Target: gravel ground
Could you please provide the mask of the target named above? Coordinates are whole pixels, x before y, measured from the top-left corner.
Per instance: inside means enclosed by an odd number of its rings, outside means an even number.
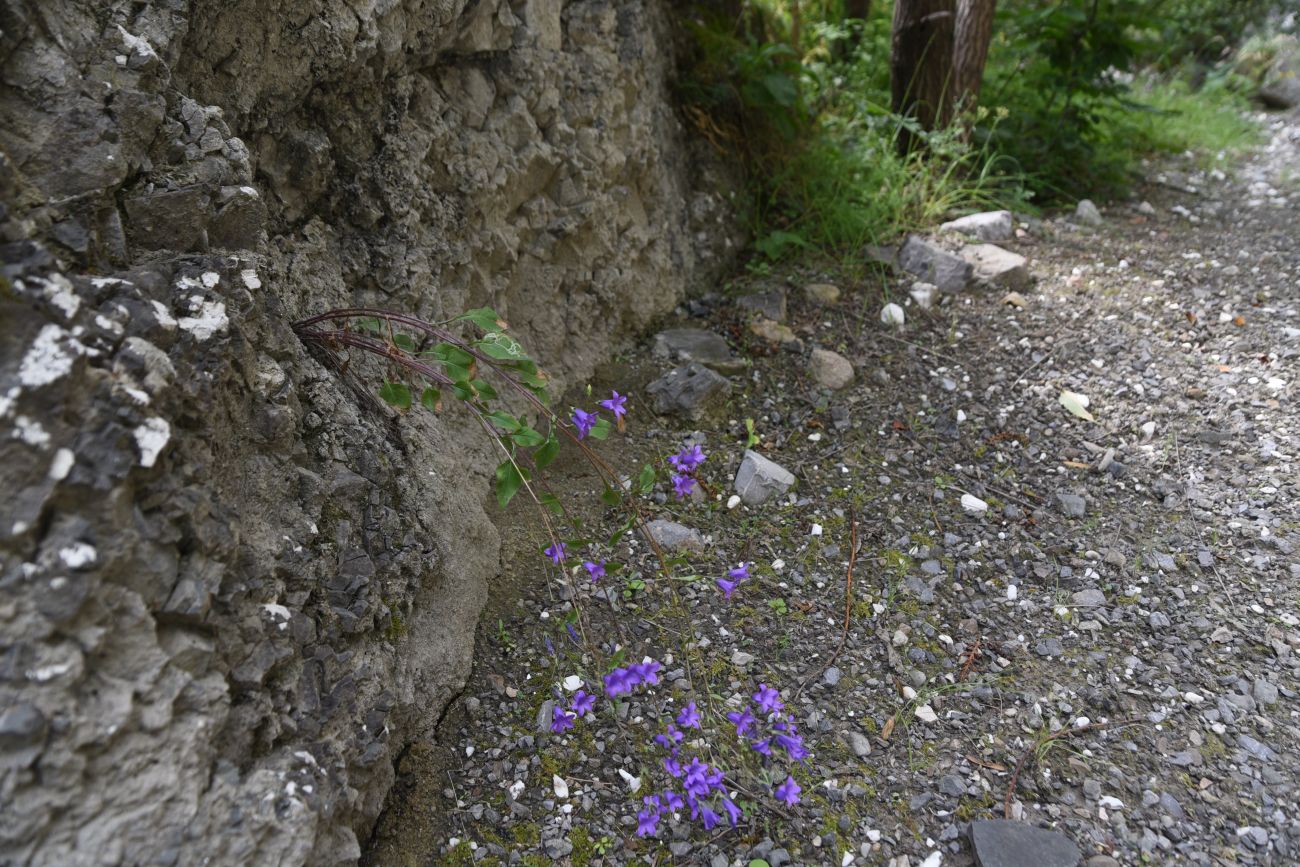
[[[670,568],[678,580],[659,579],[648,546],[631,535],[606,549],[627,568],[595,585],[547,572],[538,551],[548,543],[525,508],[501,517],[511,542],[494,608],[483,620],[474,679],[441,723],[439,742],[410,749],[368,857],[371,864],[782,864],[971,865],[971,822],[1010,818],[1074,843],[1056,863],[1013,848],[1008,864],[1293,864],[1300,860],[1297,668],[1300,663],[1300,479],[1294,468],[1300,437],[1300,119],[1272,119],[1270,144],[1227,177],[1176,166],[1155,167],[1141,199],[1104,208],[1101,227],[1074,227],[1068,217],[1027,225],[1004,246],[1028,257],[1035,281],[1009,303],[1000,289],[973,289],[923,310],[908,298],[909,281],[803,268],[743,279],[664,324],[720,333],[747,364],[720,409],[693,420],[652,415],[644,387],[673,365],[646,348],[608,368],[594,390],[631,392],[629,431],[600,446],[610,463],[633,472],[695,442],[706,450],[701,493],[678,503],[661,484],[646,514],[697,529],[698,550]],[[634,835],[641,796],[667,781],[651,736],[693,696],[718,717],[765,683],[776,686],[813,753],[793,770],[803,802],[787,809],[763,789],[786,775],[779,761],[768,781],[724,720],[692,747],[729,772],[745,814],[736,828],[664,820],[653,839]],[[662,681],[554,736],[545,727],[566,676],[597,684],[616,646],[663,661]],[[759,453],[795,474],[796,485],[761,504],[728,506],[747,438],[745,419],[752,419]],[[589,528],[610,525],[594,473],[575,457],[562,457],[549,478]],[[783,291],[791,342],[780,346],[753,334],[746,317],[773,300],[737,297]],[[854,383],[831,392],[809,378],[812,349],[831,349],[853,363]],[[746,559],[755,575],[726,602],[711,579]],[[904,306],[906,324],[887,328],[878,318],[886,293]],[[594,643],[584,651],[561,626],[573,615]],[[812,283],[838,284],[843,296],[830,303],[805,290]],[[1087,397],[1088,421],[1061,403],[1065,391]]]

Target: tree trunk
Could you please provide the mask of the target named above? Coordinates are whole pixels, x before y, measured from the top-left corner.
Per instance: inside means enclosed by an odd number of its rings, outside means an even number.
[[[929,130],[944,127],[950,122],[952,101],[950,95],[953,59],[955,0],[896,0],[892,31],[891,76],[892,109],[895,113],[916,118],[923,129]],[[906,129],[901,129],[898,142],[900,153],[908,153],[915,145],[914,138]]]
[[[954,105],[964,109],[974,104],[978,97],[992,34],[996,0],[957,0],[954,45],[952,100]]]
[[[848,30],[848,35],[845,46],[846,50],[841,52],[841,57],[851,55],[861,43],[864,33],[865,22],[870,13],[871,5],[871,0],[843,0],[843,18]]]

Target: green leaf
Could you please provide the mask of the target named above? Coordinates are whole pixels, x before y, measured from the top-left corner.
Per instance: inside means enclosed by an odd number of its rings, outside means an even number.
[[[621,502],[622,498],[620,493],[612,487],[606,485],[601,495],[601,501],[610,506],[618,506]]]
[[[512,461],[506,460],[498,466],[495,473],[497,499],[500,507],[505,508],[518,491],[524,481],[517,466]]]
[[[538,496],[539,501],[543,507],[547,508],[558,516],[563,514],[563,507],[559,500],[552,494],[544,492]]]
[[[489,334],[474,343],[475,347],[490,358],[506,362],[522,362],[527,360],[527,355],[519,341],[505,333],[498,332]]]
[[[646,463],[638,477],[638,485],[642,494],[649,494],[653,489],[656,476],[656,472],[652,465]]]
[[[552,432],[548,439],[533,454],[533,459],[538,469],[542,469],[552,463],[558,455],[560,447],[559,441]]]
[[[474,379],[471,383],[474,389],[480,396],[486,400],[492,400],[498,397],[496,390],[487,382],[481,379]]]
[[[748,863],[747,867],[770,867],[769,862],[764,859],[758,858],[760,859],[753,859]]]
[[[439,389],[432,387],[426,387],[423,391],[421,397],[421,404],[427,409],[431,411],[435,411],[441,398],[441,394]]]
[[[412,404],[412,396],[409,388],[406,384],[387,382],[378,391],[379,397],[395,408],[401,411],[408,411]]]
[[[596,440],[603,440],[607,438],[611,430],[611,425],[608,419],[602,417],[598,419],[588,434]]]
[[[1062,390],[1059,399],[1060,404],[1075,416],[1092,422],[1094,418],[1087,408],[1090,402],[1086,396],[1066,390]]]
[[[469,368],[451,362],[443,361],[442,365],[446,374],[453,382],[466,385],[467,387],[471,377]]]
[[[395,345],[404,350],[410,352],[414,352],[415,348],[415,342],[411,336],[406,333],[393,333],[392,340]]]
[[[469,310],[459,316],[456,320],[468,321],[473,323],[489,333],[502,331],[507,327],[507,323],[493,310],[485,307]]]
[[[486,415],[486,418],[504,430],[508,433],[513,433],[519,430],[523,426],[521,422],[513,416],[502,411],[494,411]]]
[[[525,448],[530,448],[543,444],[547,438],[530,426],[523,426],[519,431],[513,434],[512,438],[516,445]]]
[[[474,399],[475,395],[474,391],[469,386],[462,382],[455,382],[451,387],[452,393],[459,399],[463,401],[470,401]]]

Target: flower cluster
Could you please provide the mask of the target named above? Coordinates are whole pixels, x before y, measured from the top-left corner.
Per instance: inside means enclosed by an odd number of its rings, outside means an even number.
[[[758,689],[751,697],[751,702],[740,710],[729,712],[726,717],[735,727],[737,737],[747,741],[753,750],[768,759],[775,759],[778,750],[794,761],[801,762],[810,754],[793,719],[786,715],[778,690],[761,682]],[[786,782],[777,787],[774,794],[779,799],[790,805],[799,803],[800,786],[788,775]]]
[[[731,827],[735,827],[743,813],[728,794],[724,772],[693,755],[687,762],[680,755],[679,745],[686,736],[681,729],[701,729],[701,718],[695,703],[691,701],[676,717],[676,725],[669,723],[667,730],[653,739],[669,753],[663,760],[663,768],[675,782],[661,793],[647,796],[643,800],[644,808],[638,814],[637,835],[643,837],[657,834],[659,821],[666,815],[676,815],[685,807],[689,807],[691,820],[701,822],[705,830],[710,830],[722,821],[724,812]]]
[[[657,685],[659,681],[657,676],[662,667],[660,663],[650,658],[641,663],[628,666],[624,668],[615,668],[603,678],[606,696],[612,698],[625,694],[630,694],[635,687],[645,684],[650,685]]]
[[[668,460],[674,471],[671,478],[677,499],[683,499],[691,493],[697,483],[694,473],[707,457],[699,445],[685,447],[678,454],[671,456]]]
[[[593,711],[596,700],[596,696],[586,693],[584,689],[579,689],[574,693],[567,710],[557,704],[553,709],[550,729],[551,733],[560,734],[573,727],[575,719],[580,718]]]
[[[597,412],[588,412],[582,409],[574,408],[571,419],[577,431],[578,440],[585,439],[601,420]],[[613,414],[619,430],[623,430],[627,396],[613,390],[611,398],[600,402],[599,405]],[[598,438],[602,438],[598,431]]]
[[[726,599],[730,599],[733,592],[739,585],[751,577],[748,570],[750,564],[742,561],[737,567],[729,570],[727,578],[720,578],[716,579],[716,583],[723,592]]]

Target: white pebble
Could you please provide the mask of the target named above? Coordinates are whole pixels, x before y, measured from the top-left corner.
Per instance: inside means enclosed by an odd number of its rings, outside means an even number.
[[[881,322],[886,325],[895,326],[902,326],[905,322],[905,314],[902,307],[892,302],[887,304],[882,308],[880,316]]]

